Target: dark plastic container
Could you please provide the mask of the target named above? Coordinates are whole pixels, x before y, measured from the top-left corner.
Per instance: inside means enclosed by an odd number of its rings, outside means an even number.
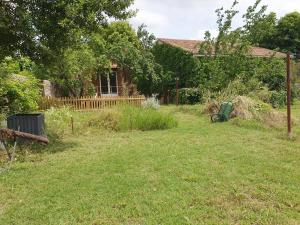
[[[10,116],[7,119],[7,128],[10,129],[23,132],[41,136],[45,135],[44,134],[45,122],[44,115],[39,113],[35,113],[37,114],[18,114]]]

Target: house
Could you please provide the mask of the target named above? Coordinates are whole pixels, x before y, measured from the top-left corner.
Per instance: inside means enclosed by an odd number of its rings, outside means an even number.
[[[190,53],[195,57],[199,58],[209,56],[202,53],[201,55],[201,44],[205,42],[204,41],[198,40],[190,40],[174,39],[162,38],[158,38],[157,40],[157,44],[165,45],[184,50],[186,52]],[[249,49],[249,54],[248,52],[249,57],[258,58],[256,57],[263,58],[267,58],[274,57],[279,58],[284,60],[285,59],[287,55],[283,53],[264,48],[252,46]],[[165,90],[161,99],[161,102],[167,103],[169,98],[170,98],[169,93],[169,91]],[[184,83],[186,81],[182,81],[180,87],[186,87]],[[214,56],[214,50],[212,47],[211,51],[212,49],[211,55]],[[169,55],[170,58],[173,55]]]
[[[108,74],[102,74],[100,73],[95,76],[93,80],[93,83],[95,87],[95,91],[97,96],[103,96],[101,97],[110,96],[122,96],[129,95],[129,96],[137,94],[136,86],[132,83],[132,79],[130,74],[128,70],[123,68],[121,68],[116,64],[112,64],[111,68],[111,72]]]
[[[180,48],[186,51],[191,53],[195,56],[199,57],[204,56],[199,54],[200,46],[204,41],[196,40],[188,40],[174,39],[158,38],[157,42],[161,44],[171,45],[171,46]],[[249,55],[255,57],[271,57],[273,56],[279,58],[285,58],[286,54],[268,49],[259,47],[252,46],[249,50]]]
[[[121,68],[116,64],[112,64],[111,68],[111,72],[109,74],[101,73],[101,72],[93,76],[92,82],[94,87],[95,97],[108,97],[127,96],[138,95],[136,85],[133,84],[131,76],[128,70]],[[47,80],[43,80],[42,85],[42,92],[43,96],[48,97],[58,97],[62,96],[60,88],[56,84],[51,82]]]
[[[137,95],[138,93],[136,86],[132,83],[132,78],[129,71],[125,68],[119,67],[115,62],[111,66],[111,72],[108,74],[103,73],[99,73],[94,76],[93,83],[95,92],[95,96],[100,96],[104,97],[111,96],[128,96]],[[158,44],[164,44],[179,48],[191,53],[197,57],[202,57],[199,54],[200,45],[204,41],[196,40],[186,40],[176,39],[158,38],[157,41]],[[249,54],[254,57],[269,57],[274,56],[280,58],[285,58],[286,54],[264,48],[258,47],[251,47]],[[59,96],[59,92],[55,90],[54,85],[48,82],[49,81],[44,81],[43,85],[44,87],[44,96],[52,97],[55,96]]]

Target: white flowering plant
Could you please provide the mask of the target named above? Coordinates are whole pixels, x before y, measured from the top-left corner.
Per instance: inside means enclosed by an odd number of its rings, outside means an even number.
[[[145,109],[156,109],[156,110],[160,108],[160,106],[159,101],[154,97],[152,97],[147,99],[142,103],[142,107]]]

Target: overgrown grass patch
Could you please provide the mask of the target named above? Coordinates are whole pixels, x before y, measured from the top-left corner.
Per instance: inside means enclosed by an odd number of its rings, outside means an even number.
[[[203,114],[204,109],[204,105],[202,104],[198,104],[194,105],[180,105],[173,110],[176,112],[178,112],[185,113],[193,115],[200,116]]]
[[[185,106],[185,112],[174,106],[163,107],[158,111],[166,115],[170,112],[178,121],[177,129],[157,130],[150,132],[142,132],[138,130],[118,132],[111,132],[106,129],[87,126],[90,120],[99,117],[104,112],[91,112],[85,113],[71,112],[74,119],[75,133],[72,135],[68,120],[66,123],[66,132],[60,142],[51,144],[44,150],[49,154],[40,154],[40,160],[34,161],[15,162],[8,172],[0,174],[0,224],[53,224],[57,225],[74,224],[207,224],[260,224],[264,225],[283,224],[293,225],[299,223],[300,179],[299,174],[300,140],[289,141],[280,137],[285,132],[267,127],[260,128],[259,121],[243,120],[239,121],[235,119],[227,123],[211,123],[209,116],[202,114],[193,114],[193,107]],[[300,117],[300,104],[293,106],[294,117]],[[300,132],[299,126],[294,126],[295,134]]]
[[[103,111],[96,115],[88,122],[89,126],[94,127],[100,128],[108,130],[118,131],[139,130],[143,131],[156,130],[160,130],[169,129],[177,126],[177,122],[173,115],[153,109],[143,109],[143,108],[127,105]]]
[[[144,109],[136,107],[126,106],[123,107],[119,109],[121,111],[122,115],[120,118],[120,130],[140,130],[144,131],[153,130],[160,130],[169,129],[177,126],[177,122],[173,115],[171,113],[167,113],[155,110],[156,109]]]
[[[150,108],[144,108],[127,105],[123,105],[123,106],[91,112],[75,112],[68,108],[52,108],[46,112],[46,130],[51,139],[61,139],[69,135],[74,134],[78,134],[82,135],[86,133],[109,131],[118,131],[139,130],[143,131],[171,129],[177,126],[177,120],[170,112],[166,112]],[[72,133],[71,124],[73,120],[73,133]]]

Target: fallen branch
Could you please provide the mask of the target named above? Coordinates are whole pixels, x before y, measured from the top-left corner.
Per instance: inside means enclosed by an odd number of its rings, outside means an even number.
[[[3,138],[7,139],[11,139],[15,140],[17,138],[22,138],[33,141],[38,142],[45,144],[49,144],[49,142],[48,138],[41,136],[34,135],[27,133],[22,132],[4,128],[5,129],[0,129],[0,139],[4,139]]]

